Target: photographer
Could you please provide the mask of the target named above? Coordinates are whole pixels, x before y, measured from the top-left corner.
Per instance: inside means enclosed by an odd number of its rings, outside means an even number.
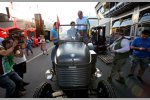
[[[9,98],[21,96],[25,94],[25,90],[22,89],[23,85],[23,81],[21,77],[19,77],[19,75],[15,72],[13,70],[13,64],[14,66],[12,51],[13,53],[14,48],[18,43],[18,41],[16,40],[13,42],[14,41],[8,38],[7,38],[2,42],[3,48],[1,45],[0,52],[0,65],[1,63],[0,70],[0,85],[1,87],[6,89],[6,96],[4,97]]]
[[[23,74],[26,73],[26,59],[25,55],[23,51],[23,47],[22,49],[24,43],[25,43],[23,39],[24,39],[24,35],[19,31],[16,31],[12,32],[12,33],[10,37],[14,40],[17,40],[18,41],[18,45],[14,48],[14,61],[15,63],[13,67],[14,71],[23,79]],[[29,83],[23,81],[23,85],[25,86],[29,84]]]

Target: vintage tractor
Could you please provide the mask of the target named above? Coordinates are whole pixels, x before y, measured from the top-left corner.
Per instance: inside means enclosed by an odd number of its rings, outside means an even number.
[[[60,25],[59,28],[59,43],[60,43],[55,56],[55,70],[56,74],[54,74],[54,69],[50,69],[46,71],[46,75],[49,80],[49,82],[44,82],[36,89],[34,94],[33,97],[36,98],[54,98],[58,97],[67,98],[87,98],[92,97],[101,98],[99,97],[106,98],[112,98],[116,97],[116,95],[112,86],[106,81],[101,78],[102,74],[102,73],[96,66],[97,59],[97,55],[94,50],[92,43],[85,44],[82,40],[83,37],[78,34],[78,31],[74,31],[74,33],[69,33],[69,37],[67,31],[72,26],[66,25]],[[59,89],[54,89],[54,87],[56,87]]]

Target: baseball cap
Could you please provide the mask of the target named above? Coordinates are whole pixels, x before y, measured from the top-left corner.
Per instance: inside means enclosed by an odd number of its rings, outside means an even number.
[[[150,31],[148,30],[144,30],[140,33],[146,35],[150,36],[148,35],[150,35]]]

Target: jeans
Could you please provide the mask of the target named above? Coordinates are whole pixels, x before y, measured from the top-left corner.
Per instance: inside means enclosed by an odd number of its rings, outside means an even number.
[[[29,50],[33,55],[32,47],[26,47],[26,51],[28,56],[29,54],[28,55]]]
[[[55,47],[52,49],[51,54],[51,59],[53,63],[54,61],[54,60],[58,46],[58,43],[54,43]]]
[[[23,79],[23,74],[26,73],[26,61],[18,64],[15,64],[13,67],[14,71]]]
[[[88,44],[88,37],[87,33],[85,33],[83,38],[83,42],[87,44]]]
[[[22,77],[18,77],[20,76],[15,72],[13,71],[3,76],[0,76],[0,87],[5,88],[6,89],[6,93],[5,97],[8,98],[16,97],[18,92],[21,88],[23,86],[23,82],[21,78]]]
[[[149,57],[144,58],[140,58],[136,56],[133,55],[131,59],[132,63],[130,64],[132,65],[131,68],[131,74],[134,74],[134,72],[138,66],[139,65],[140,65],[140,69],[138,73],[138,76],[142,76],[144,73],[146,69],[147,68],[148,68],[149,61]]]
[[[112,76],[119,74],[120,74],[122,67],[126,64],[127,60],[127,58],[122,58],[124,59],[115,60],[113,61],[112,68],[111,72]]]

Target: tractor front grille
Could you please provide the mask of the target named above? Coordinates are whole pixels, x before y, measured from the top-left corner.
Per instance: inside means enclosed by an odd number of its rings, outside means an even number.
[[[90,72],[91,70],[89,69],[91,69],[89,65],[82,65],[78,66],[57,66],[56,68],[57,80],[58,84],[60,87],[65,89],[66,88],[71,89],[75,88],[76,90],[79,86],[79,88],[86,87],[88,86],[90,79],[91,72]]]

